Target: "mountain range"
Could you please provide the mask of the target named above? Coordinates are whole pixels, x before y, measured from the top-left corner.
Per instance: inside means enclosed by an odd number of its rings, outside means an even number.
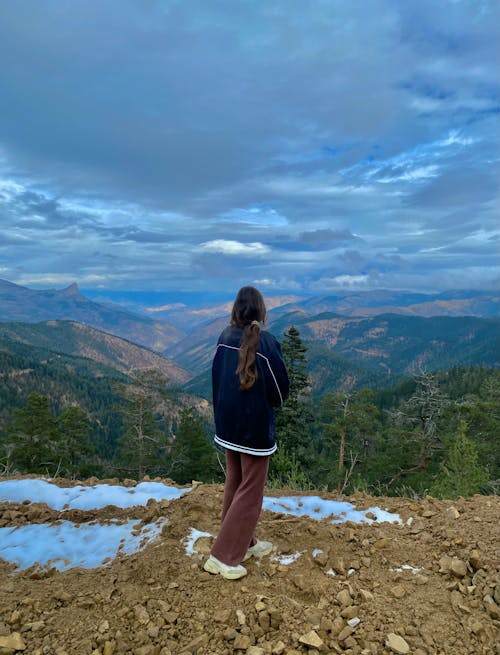
[[[81,294],[75,283],[62,290],[34,290],[0,279],[0,322],[25,322],[32,323],[51,320],[70,320],[79,322],[124,338],[136,343],[160,352],[183,337],[184,333],[174,326],[126,310],[119,306],[94,302]]]
[[[279,339],[291,325],[295,325],[309,349],[310,371],[313,387],[317,392],[357,387],[361,385],[381,386],[424,369],[430,370],[445,369],[457,365],[477,365],[500,366],[498,299],[492,292],[456,291],[431,295],[380,290],[369,292],[310,297],[280,296],[266,298],[268,309],[268,327]],[[123,373],[133,368],[154,368],[165,374],[176,385],[187,384],[191,392],[208,389],[206,372],[209,367],[218,335],[228,322],[231,303],[190,307],[178,302],[173,309],[161,304],[151,313],[158,321],[115,305],[89,300],[73,285],[60,291],[50,290],[36,291],[0,280],[0,336],[11,344],[15,342],[56,353],[87,358]]]

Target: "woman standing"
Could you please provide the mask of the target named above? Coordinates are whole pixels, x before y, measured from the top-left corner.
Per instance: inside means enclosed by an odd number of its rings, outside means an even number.
[[[226,449],[226,472],[221,527],[204,568],[208,572],[221,575],[228,579],[239,579],[248,572],[241,562],[252,556],[260,557],[271,552],[273,545],[269,542],[256,540],[254,533],[262,507],[264,488],[267,478],[270,455],[276,451],[274,409],[282,405],[288,395],[289,382],[279,343],[275,337],[261,328],[266,318],[266,310],[262,294],[252,286],[240,288],[233,306],[230,325],[220,334],[212,368],[213,400],[216,432],[214,442]]]

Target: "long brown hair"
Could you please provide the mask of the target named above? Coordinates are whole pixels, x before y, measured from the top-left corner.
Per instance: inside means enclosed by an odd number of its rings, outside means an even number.
[[[265,322],[267,312],[262,294],[255,287],[245,286],[240,289],[234,302],[231,317],[231,324],[244,329],[239,350],[237,373],[239,377],[241,390],[249,390],[254,384],[258,377],[256,365],[256,353],[260,342],[261,324]]]

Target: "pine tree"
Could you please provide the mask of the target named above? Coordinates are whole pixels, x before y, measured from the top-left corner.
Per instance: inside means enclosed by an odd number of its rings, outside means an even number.
[[[292,470],[307,467],[311,451],[311,434],[312,414],[310,394],[310,385],[307,372],[307,348],[302,341],[299,332],[295,326],[291,326],[285,334],[281,346],[290,381],[290,389],[289,396],[282,407],[277,411],[276,420],[276,430],[278,447],[280,454],[271,459],[271,477],[280,477],[283,481]]]
[[[62,461],[62,474],[70,477],[86,475],[91,468],[90,456],[96,451],[91,442],[92,432],[92,426],[88,415],[82,408],[75,406],[70,406],[57,419],[57,427],[59,434],[60,446],[60,450]]]
[[[182,410],[179,423],[170,453],[172,476],[179,484],[189,483],[193,480],[199,480],[205,482],[211,482],[218,477],[214,449],[208,438],[203,420],[191,407]]]
[[[7,437],[4,444],[8,465],[24,473],[55,473],[61,460],[59,436],[55,419],[52,415],[48,398],[31,392],[25,405],[14,410],[11,424],[7,428]]]
[[[448,449],[446,457],[441,467],[438,478],[431,488],[431,492],[434,496],[453,498],[460,496],[466,497],[482,491],[488,480],[488,469],[479,463],[477,448],[473,441],[467,437],[467,425],[463,420],[459,426],[457,432]]]

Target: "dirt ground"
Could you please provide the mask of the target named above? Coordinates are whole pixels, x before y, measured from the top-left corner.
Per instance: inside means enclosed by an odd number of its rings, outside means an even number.
[[[500,498],[479,496],[452,501],[373,498],[363,495],[346,498],[360,509],[374,505],[399,513],[405,524],[336,524],[263,511],[257,536],[273,542],[278,556],[301,552],[301,556],[291,564],[283,564],[272,555],[259,560],[247,560],[248,576],[232,582],[204,572],[202,566],[212,538],[202,537],[195,544],[195,553],[189,557],[183,542],[192,527],[213,534],[217,533],[223,486],[200,484],[181,499],[122,510],[110,506],[102,510],[57,512],[39,504],[0,503],[0,527],[62,520],[106,522],[113,518],[140,518],[145,524],[166,516],[169,522],[159,539],[137,554],[117,558],[101,569],[73,569],[63,572],[33,568],[22,572],[0,559],[0,654],[27,653],[33,655],[289,655],[331,653],[349,655],[500,655]],[[307,492],[324,498],[339,499],[333,493]],[[298,495],[293,492],[271,490],[268,495]],[[60,480],[61,487],[74,484]]]

